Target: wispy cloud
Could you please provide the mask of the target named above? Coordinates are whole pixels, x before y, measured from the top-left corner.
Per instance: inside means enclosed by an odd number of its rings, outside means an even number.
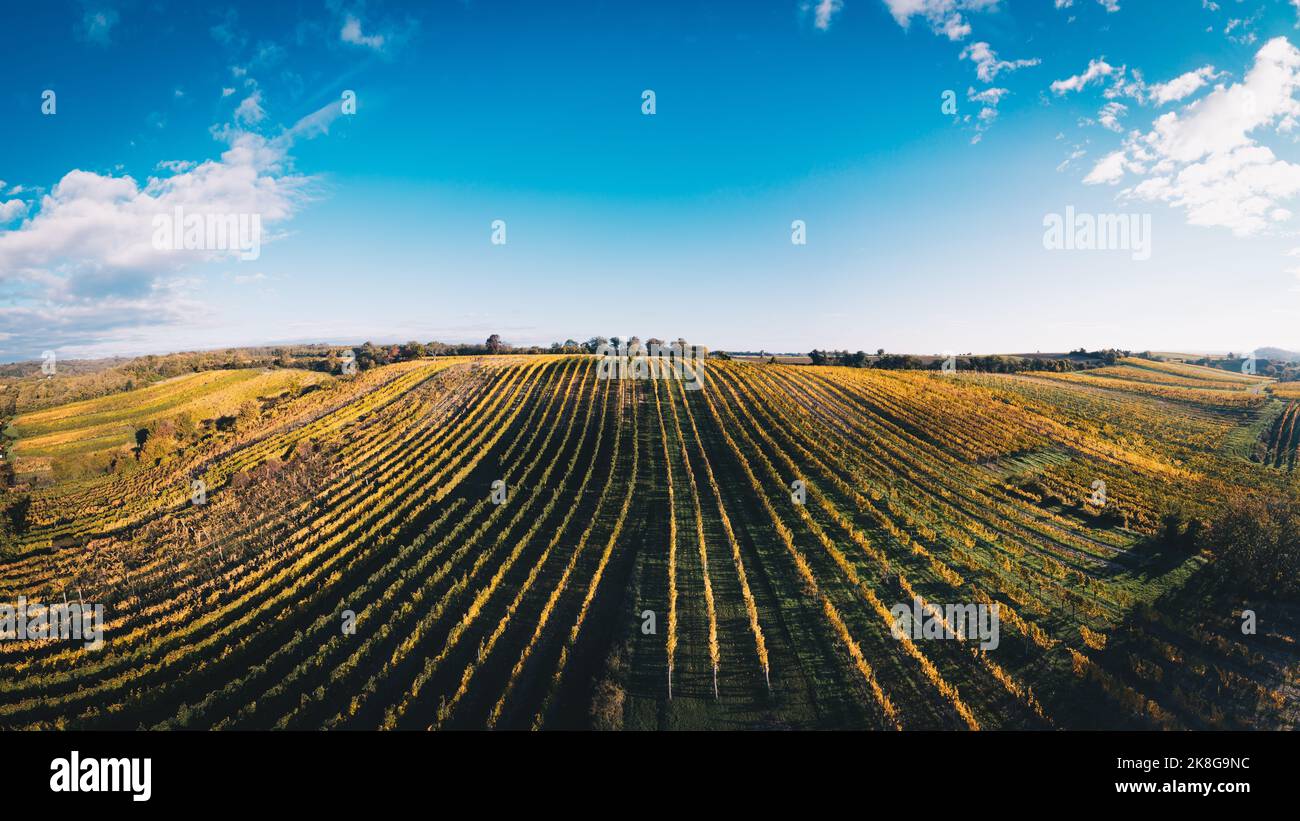
[[[1122,103],[1115,101],[1110,101],[1104,105],[1098,113],[1098,121],[1103,127],[1115,132],[1119,132],[1123,129],[1120,123],[1120,118],[1127,113],[1128,107]]]
[[[818,0],[814,3],[809,0],[805,0],[799,7],[804,14],[812,14],[814,27],[822,31],[826,31],[830,29],[833,19],[841,10],[843,5],[842,0]]]
[[[385,38],[383,34],[371,35],[363,34],[360,21],[357,17],[348,14],[340,32],[340,38],[343,42],[366,47],[379,51],[384,50]]]
[[[236,121],[246,124],[256,124],[265,118],[265,112],[261,105],[261,91],[255,91],[250,95],[242,100],[235,110],[234,117]]]
[[[965,118],[967,122],[972,122],[975,132],[971,140],[972,144],[980,142],[983,134],[998,116],[997,106],[1006,95],[1010,93],[1007,88],[991,87],[977,92],[974,87],[969,87],[967,93],[968,101],[979,103],[981,107],[977,115]]]
[[[997,10],[1000,0],[883,0],[897,24],[907,29],[916,17],[928,23],[932,32],[953,41],[962,41],[971,34],[972,28],[966,13]],[[958,55],[958,59],[971,61],[975,65],[976,75],[981,82],[991,85],[999,74],[1007,73],[1040,64],[1039,58],[1000,59],[988,41],[976,41],[963,48]],[[978,93],[972,87],[967,94],[968,101],[980,103],[978,114],[962,116],[961,121],[974,128],[971,143],[979,143],[984,133],[998,117],[998,104],[1008,91],[1003,88],[990,88]]]
[[[935,33],[942,34],[955,41],[963,39],[971,33],[971,27],[963,12],[994,10],[999,4],[999,0],[884,0],[891,14],[898,23],[906,29],[914,18],[919,17],[928,22]]]
[[[107,6],[99,5],[93,6],[83,3],[83,14],[76,27],[75,32],[79,39],[101,45],[106,45],[110,43],[112,30],[119,23],[120,17],[119,12],[115,9]]]
[[[1010,60],[1000,60],[987,42],[976,42],[961,51],[960,58],[970,60],[976,64],[978,78],[983,82],[991,83],[998,74],[1005,71],[1013,71],[1021,68],[1039,65],[1041,61],[1037,58]]]

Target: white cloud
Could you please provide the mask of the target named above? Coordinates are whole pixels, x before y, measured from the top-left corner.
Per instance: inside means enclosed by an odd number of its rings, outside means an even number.
[[[187,167],[185,163],[162,163],[172,173],[138,182],[135,178],[75,169],[67,172],[36,205],[36,212],[13,230],[0,230],[0,285],[14,301],[0,308],[0,334],[9,334],[0,356],[29,355],[44,349],[98,343],[128,329],[190,320],[202,306],[187,295],[194,282],[184,274],[190,266],[232,257],[236,251],[175,251],[155,249],[153,217],[182,208],[186,214],[258,214],[264,227],[262,245],[272,238],[265,229],[290,219],[308,199],[313,178],[288,172],[289,150],[297,138],[324,132],[340,109],[332,102],[274,138],[227,126],[213,132],[226,146],[218,158]]]
[[[1157,105],[1161,105],[1186,98],[1207,84],[1218,76],[1212,65],[1208,65],[1185,73],[1165,83],[1152,84],[1147,90],[1149,99]]]
[[[989,105],[996,106],[1005,95],[1010,92],[1005,88],[991,87],[978,92],[971,86],[968,90],[968,100],[979,102]]]
[[[990,87],[977,92],[974,87],[968,87],[967,96],[968,101],[980,103],[982,107],[973,120],[974,134],[971,140],[973,144],[981,141],[983,133],[991,126],[998,116],[998,104],[1009,92],[1007,88]],[[963,119],[968,123],[972,123],[972,118],[968,116]]]
[[[383,49],[385,42],[385,35],[364,35],[361,28],[361,24],[358,18],[352,15],[348,15],[345,20],[340,33],[340,39],[344,42],[366,47],[379,51]]]
[[[842,8],[842,0],[818,0],[814,3],[809,0],[805,0],[800,7],[804,14],[811,12],[813,16],[813,25],[818,29],[824,31],[829,30],[834,17]]]
[[[970,33],[971,28],[962,12],[991,10],[998,6],[1000,0],[883,0],[898,24],[907,28],[914,17],[921,17],[929,23],[934,33],[946,35],[950,40],[961,40]]]
[[[1010,61],[998,59],[996,53],[992,50],[987,42],[975,42],[964,49],[959,56],[963,59],[969,59],[977,65],[977,75],[982,82],[990,83],[1001,71],[1012,71],[1020,68],[1038,65],[1041,61],[1036,58]]]
[[[1097,0],[1098,3],[1109,13],[1119,12],[1120,8],[1118,4],[1118,0]]]
[[[1079,91],[1088,85],[1105,77],[1110,76],[1118,70],[1106,62],[1104,58],[1091,60],[1086,70],[1081,74],[1072,76],[1063,80],[1052,81],[1050,88],[1054,94],[1062,95],[1068,92]]]
[[[221,95],[223,98],[228,97],[232,95],[236,92],[236,89],[231,87],[223,87],[221,90]]]
[[[1148,133],[1133,132],[1120,149],[1099,161],[1084,182],[1116,184],[1128,171],[1142,178],[1122,193],[1123,197],[1166,202],[1185,211],[1189,224],[1226,227],[1241,236],[1259,233],[1292,217],[1285,203],[1300,193],[1300,166],[1277,158],[1271,149],[1257,140],[1294,129],[1300,114],[1300,52],[1283,36],[1267,42],[1256,54],[1254,64],[1241,82],[1216,87],[1210,94],[1157,118]]]
[[[12,199],[6,202],[0,201],[0,225],[6,224],[22,217],[27,213],[28,206],[24,201],[17,199]],[[4,187],[0,184],[0,188]]]
[[[1124,104],[1114,101],[1105,104],[1098,113],[1098,122],[1104,127],[1111,131],[1120,132],[1122,127],[1119,121],[1120,117],[1127,113],[1128,109]]]
[[[1084,179],[1084,184],[1116,184],[1123,178],[1126,164],[1124,151],[1120,150],[1110,153],[1097,162],[1093,169]]]
[[[943,32],[951,41],[958,41],[963,39],[971,33],[971,27],[965,19],[957,15],[953,15],[946,20],[943,27]]]
[[[0,233],[0,269],[7,271],[67,271],[70,275],[63,290],[75,293],[83,283],[80,274],[94,280],[106,271],[115,270],[126,276],[175,270],[192,258],[192,252],[158,251],[152,244],[154,214],[171,212],[176,206],[193,213],[259,213],[264,223],[285,219],[292,214],[307,179],[282,173],[287,152],[282,144],[248,132],[232,131],[224,135],[231,141],[219,160],[209,160],[183,172],[164,177],[150,177],[143,186],[130,176],[119,177],[80,170],[69,171],[40,201],[38,213],[19,230]]]
[[[928,23],[933,34],[946,36],[950,41],[961,41],[971,34],[972,28],[964,13],[997,10],[1000,0],[883,0],[899,26],[907,29],[914,18],[919,17]],[[958,59],[973,61],[979,81],[991,84],[1000,73],[1012,71],[1041,63],[1037,58],[1012,60],[1000,60],[988,42],[978,41],[962,49]],[[965,115],[960,120],[975,127],[971,143],[979,142],[983,133],[998,116],[997,106],[1007,89],[989,89],[977,93],[972,87],[968,92],[968,100],[980,103],[982,107],[975,116]]]
[[[1221,154],[1236,148],[1253,145],[1249,132],[1261,127],[1276,123],[1282,130],[1290,130],[1300,112],[1300,103],[1293,98],[1300,85],[1300,52],[1283,36],[1267,42],[1256,54],[1255,64],[1242,82],[1218,88],[1210,94],[1184,108],[1182,117],[1172,111],[1157,119],[1147,141],[1163,155],[1177,162],[1192,162],[1213,154]]]
[[[1109,81],[1102,95],[1108,99],[1129,98],[1142,103],[1153,103],[1160,105],[1184,99],[1221,75],[1213,66],[1207,65],[1185,73],[1167,82],[1148,85],[1138,70],[1129,71],[1127,66],[1113,66],[1102,57],[1090,60],[1085,72],[1055,81],[1050,86],[1052,92],[1059,96],[1069,93],[1082,91],[1089,86]]]
[[[261,96],[260,91],[254,91],[251,95],[245,98],[236,109],[234,113],[235,121],[247,124],[256,124],[265,118],[265,110],[260,106]]]
[[[1224,33],[1230,41],[1240,45],[1253,45],[1259,38],[1253,28],[1262,16],[1263,8],[1247,18],[1230,18],[1224,29]],[[1234,34],[1234,30],[1240,33]]]

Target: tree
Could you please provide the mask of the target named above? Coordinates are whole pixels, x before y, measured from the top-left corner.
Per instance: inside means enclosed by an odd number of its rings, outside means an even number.
[[[425,345],[417,341],[412,340],[403,345],[400,351],[400,355],[402,359],[414,359],[421,358],[427,355],[428,351]]]
[[[137,440],[141,461],[156,462],[171,456],[177,448],[176,433],[178,428],[172,419],[156,419],[146,424],[143,431],[137,431]]]
[[[485,345],[489,354],[498,354],[503,352],[507,346],[502,340],[499,334],[494,333],[487,338]]]
[[[185,410],[176,416],[174,423],[178,438],[187,441],[197,438],[199,431],[199,427],[197,419],[192,411]]]
[[[1283,596],[1300,593],[1300,499],[1293,493],[1267,499],[1240,489],[1234,489],[1225,494],[1220,512],[1205,533],[1206,545],[1224,565],[1228,576],[1243,589],[1253,593]]]
[[[354,349],[355,357],[355,363],[358,369],[364,371],[382,363],[380,360],[380,353],[370,341],[366,341],[359,349]]]
[[[240,406],[236,416],[236,421],[239,429],[245,429],[255,423],[260,416],[260,412],[256,403],[251,400],[245,400]]]

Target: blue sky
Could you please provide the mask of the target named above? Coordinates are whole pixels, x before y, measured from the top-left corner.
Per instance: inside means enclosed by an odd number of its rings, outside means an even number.
[[[1291,215],[1300,192],[1300,32],[1293,0],[816,0],[555,4],[504,2],[347,3],[341,0],[198,5],[145,0],[3,3],[0,45],[7,67],[0,88],[0,360],[137,353],[291,341],[480,340],[495,331],[519,345],[599,335],[681,336],[715,348],[805,351],[819,347],[939,353],[1050,350],[1085,347],[1215,350],[1275,345],[1300,349],[1300,215]],[[151,245],[152,217],[180,205],[190,213],[259,213],[264,233],[259,257],[249,261],[223,249],[163,251]],[[1047,250],[1043,219],[1071,207],[1076,213],[1150,215],[1149,260],[1124,249]],[[491,243],[491,223],[506,221],[506,244]],[[807,244],[791,243],[792,221],[805,222]],[[343,91],[355,92],[356,113],[342,112]],[[642,113],[645,89],[655,91],[655,114]]]

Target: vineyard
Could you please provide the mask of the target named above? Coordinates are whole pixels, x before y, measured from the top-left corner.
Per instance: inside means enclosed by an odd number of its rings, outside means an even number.
[[[0,553],[0,603],[84,601],[104,604],[104,649],[57,641],[0,641],[0,728],[431,729],[1293,729],[1300,720],[1300,606],[1290,601],[1233,599],[1213,585],[1205,552],[1173,548],[1157,539],[1169,505],[1209,516],[1223,487],[1286,488],[1300,441],[1299,403],[1278,398],[1270,381],[1208,368],[1132,359],[1084,373],[974,374],[709,361],[702,391],[651,364],[649,379],[603,379],[591,355],[496,356],[416,359],[342,378],[291,371],[213,371],[13,419],[11,453],[29,458],[121,446],[132,425],[186,408],[205,420],[255,397],[262,405],[246,423],[131,471],[29,485],[20,528]],[[935,640],[893,632],[895,606],[914,604],[945,624],[944,604],[998,605],[1001,641],[987,649],[971,638]],[[1241,633],[1243,607],[1259,613],[1258,634]]]
[[[138,429],[154,420],[179,413],[191,413],[197,418],[214,419],[235,414],[244,401],[267,402],[292,390],[299,391],[305,386],[318,384],[327,378],[322,374],[299,370],[258,371],[254,370],[226,370],[196,373],[167,380],[133,392],[131,403],[112,397],[64,404],[51,409],[22,414],[10,422],[5,433],[19,440],[11,450],[18,472],[39,474],[48,470],[51,462],[66,456],[106,453],[133,443]]]
[[[1300,426],[1297,426],[1297,412],[1300,408],[1300,402],[1288,401],[1274,419],[1261,438],[1262,451],[1259,455],[1259,461],[1277,468],[1289,471],[1294,469],[1297,452],[1297,447],[1300,443]]]

